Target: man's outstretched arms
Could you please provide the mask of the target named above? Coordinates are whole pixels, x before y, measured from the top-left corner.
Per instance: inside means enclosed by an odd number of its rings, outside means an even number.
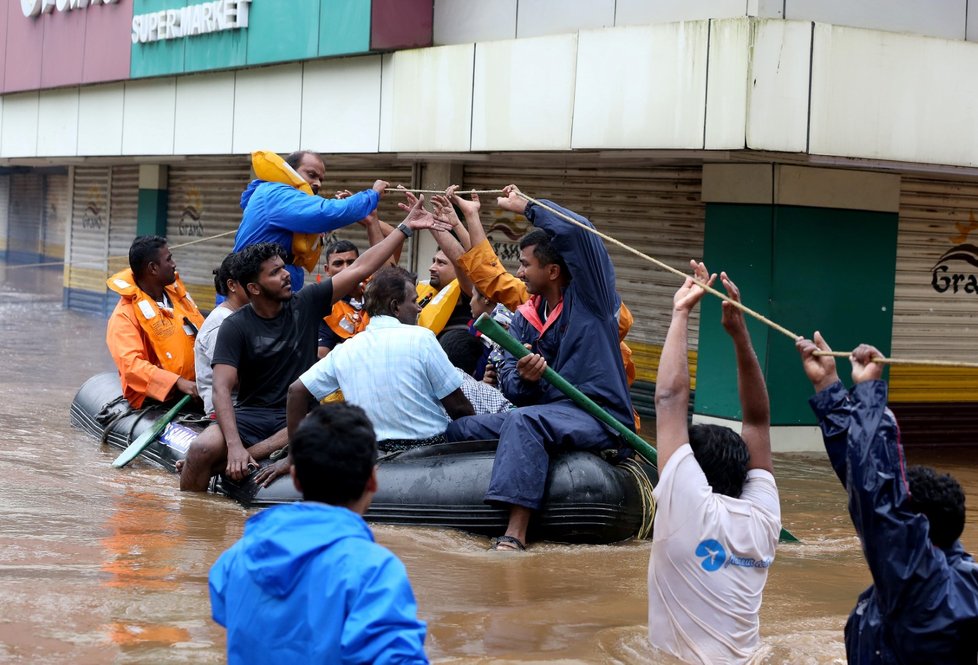
[[[656,435],[659,470],[664,469],[670,457],[689,440],[687,422],[690,385],[688,362],[688,326],[690,313],[706,292],[693,282],[693,278],[688,277],[674,296],[672,319],[661,355],[656,381],[655,397],[656,419]],[[690,261],[697,279],[710,285],[716,280],[716,274],[710,275],[702,262]]]
[[[750,338],[743,312],[730,302],[722,302],[722,325],[733,341],[737,364],[738,390],[742,413],[742,437],[747,446],[750,457],[748,469],[763,469],[773,474],[773,464],[771,452],[770,425],[770,405],[764,377]],[[730,299],[740,303],[740,293],[738,288],[725,272],[721,272],[720,279]]]

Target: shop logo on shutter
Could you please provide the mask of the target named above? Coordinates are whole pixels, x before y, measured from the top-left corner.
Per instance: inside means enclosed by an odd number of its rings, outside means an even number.
[[[102,210],[104,209],[105,197],[100,187],[96,186],[92,186],[88,191],[86,195],[86,206],[82,214],[82,228],[100,230],[103,226]]]
[[[968,242],[969,235],[978,228],[974,212],[970,212],[968,223],[957,222],[955,225],[959,233],[949,238],[954,245],[941,256],[932,269],[932,288],[939,293],[955,293],[978,294],[978,246]]]
[[[520,254],[519,241],[529,230],[529,224],[523,216],[511,216],[507,212],[505,217],[499,217],[493,221],[487,230],[487,237],[491,244],[494,251],[503,263],[514,264],[518,262]]]
[[[192,236],[203,237],[204,233],[203,224],[201,220],[203,212],[202,194],[198,188],[194,187],[186,195],[178,226],[178,235],[183,236]]]

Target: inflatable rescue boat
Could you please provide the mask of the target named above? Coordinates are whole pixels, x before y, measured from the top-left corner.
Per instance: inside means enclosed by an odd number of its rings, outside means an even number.
[[[494,460],[496,441],[439,444],[410,451],[380,455],[378,477],[379,489],[365,518],[371,522],[403,525],[449,527],[489,536],[502,535],[507,523],[507,511],[483,503]],[[559,454],[552,459],[543,508],[536,514],[530,530],[531,539],[571,543],[611,543],[634,537],[649,538],[654,510],[651,490],[658,477],[654,466],[632,460],[614,466],[591,453],[576,451]],[[113,448],[124,449],[167,410],[160,405],[133,411],[122,396],[119,378],[114,371],[94,376],[81,386],[71,405],[70,422]],[[198,417],[188,416],[170,423],[159,438],[143,451],[140,457],[173,472],[177,461],[183,459],[193,439],[205,427]],[[300,500],[289,476],[281,477],[265,489],[248,479],[238,483],[222,476],[212,482],[211,489],[252,508]]]

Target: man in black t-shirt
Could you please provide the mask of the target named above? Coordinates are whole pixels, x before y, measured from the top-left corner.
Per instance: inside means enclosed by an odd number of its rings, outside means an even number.
[[[451,225],[434,218],[419,202],[409,209],[407,216],[394,233],[362,254],[353,265],[334,277],[292,294],[291,277],[286,268],[284,250],[275,243],[261,243],[242,250],[235,277],[247,290],[250,303],[227,318],[221,326],[213,358],[213,400],[217,423],[207,428],[193,443],[181,468],[180,490],[205,491],[211,476],[223,471],[234,480],[241,480],[262,459],[285,444],[285,411],[288,387],[317,360],[317,336],[320,320],[330,312],[335,301],[345,296],[383,264],[415,230],[427,228],[446,229]],[[232,403],[231,392],[237,385],[237,404]]]

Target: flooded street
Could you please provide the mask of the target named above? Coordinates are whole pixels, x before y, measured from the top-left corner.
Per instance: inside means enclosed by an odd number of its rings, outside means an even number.
[[[115,454],[68,424],[68,407],[77,388],[91,374],[113,368],[104,343],[104,320],[62,310],[60,270],[11,270],[0,264],[0,589],[0,663],[223,663],[224,631],[211,621],[206,576],[214,559],[240,536],[248,512],[224,497],[180,494],[175,476],[138,462],[121,471],[110,467]],[[636,541],[613,546],[537,545],[525,556],[484,552],[487,540],[452,531],[379,526],[374,533],[406,563],[428,632],[427,649],[432,661],[448,663],[658,663],[646,643],[646,573],[650,544]],[[847,615],[870,579],[845,509],[845,496],[824,456],[781,456],[775,460],[785,523],[805,544],[782,546],[770,574],[762,611],[763,663],[844,663],[842,631]],[[967,452],[911,452],[910,462],[931,463],[956,475],[970,496],[978,495],[978,474]],[[978,548],[974,499],[963,540],[969,552]]]

